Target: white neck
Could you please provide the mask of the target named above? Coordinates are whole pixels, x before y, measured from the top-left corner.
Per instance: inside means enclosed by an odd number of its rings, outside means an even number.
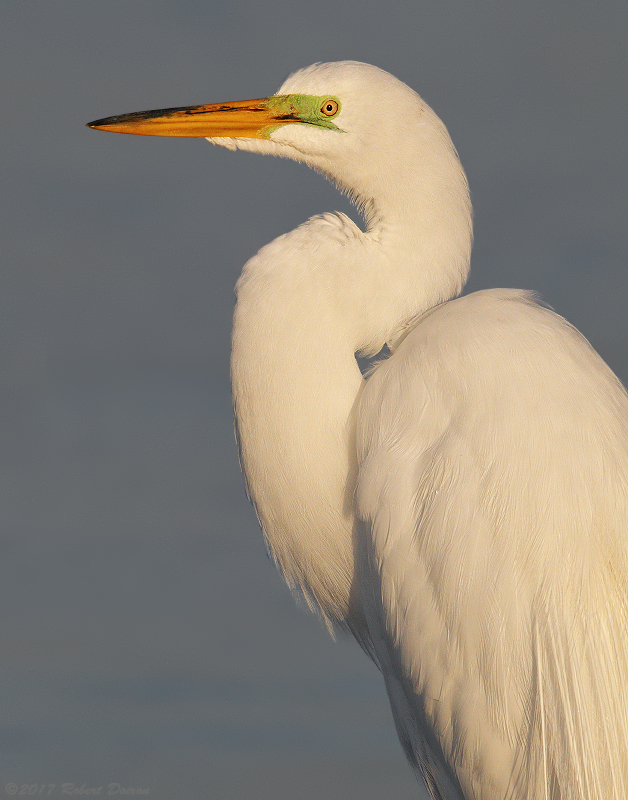
[[[235,416],[244,473],[269,549],[290,585],[300,587],[309,602],[337,621],[351,623],[351,591],[354,569],[354,491],[355,485],[354,418],[356,402],[364,382],[353,356],[357,350],[375,355],[386,342],[393,343],[415,316],[458,293],[467,274],[470,248],[470,208],[464,175],[455,156],[449,183],[440,176],[439,192],[422,193],[420,187],[412,194],[364,201],[368,228],[364,234],[344,216],[326,215],[315,218],[265,247],[248,262],[238,283],[233,335],[232,382]]]

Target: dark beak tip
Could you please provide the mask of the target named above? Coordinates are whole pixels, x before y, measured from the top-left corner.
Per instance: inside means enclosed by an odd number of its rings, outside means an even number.
[[[86,127],[93,129],[96,129],[105,126],[111,122],[111,118],[104,118],[100,119],[86,123]]]

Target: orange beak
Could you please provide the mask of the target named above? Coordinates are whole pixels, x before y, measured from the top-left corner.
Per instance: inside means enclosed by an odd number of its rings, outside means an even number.
[[[272,128],[291,122],[301,122],[294,109],[278,108],[274,98],[263,98],[253,100],[184,107],[138,112],[106,118],[90,122],[87,126],[93,129],[129,134],[161,136],[200,137],[234,137],[267,138]]]

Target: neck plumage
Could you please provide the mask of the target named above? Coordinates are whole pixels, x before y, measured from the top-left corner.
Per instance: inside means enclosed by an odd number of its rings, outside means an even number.
[[[266,246],[246,264],[237,286],[232,355],[232,387],[237,436],[247,485],[271,553],[289,584],[301,590],[310,604],[321,609],[326,617],[352,626],[352,587],[354,575],[354,492],[357,466],[354,448],[354,414],[364,382],[353,355],[358,351],[375,355],[386,342],[393,344],[414,317],[458,293],[467,274],[470,246],[470,210],[464,175],[456,160],[458,183],[440,198],[418,191],[413,201],[365,202],[368,227],[364,234],[345,216],[329,214],[314,218]]]

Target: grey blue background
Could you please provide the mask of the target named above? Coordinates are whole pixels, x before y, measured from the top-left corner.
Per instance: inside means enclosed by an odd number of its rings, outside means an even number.
[[[409,798],[422,796],[397,744],[380,676],[354,643],[333,642],[315,619],[297,607],[266,557],[254,515],[245,498],[232,431],[227,369],[234,285],[242,265],[261,245],[319,211],[337,209],[355,213],[329,184],[299,164],[212,148],[202,140],[147,139],[92,132],[84,124],[98,117],[144,109],[259,97],[274,92],[289,72],[316,61],[355,59],[375,63],[416,88],[446,122],[468,173],[477,217],[471,288],[514,286],[533,289],[582,330],[624,381],[628,380],[628,159],[627,70],[628,6],[624,0],[358,2],[274,0],[262,3],[111,0],[104,2],[5,0],[0,5],[1,268],[0,275],[0,799],[9,784],[63,784],[147,789],[155,800],[207,798],[277,800]]]

